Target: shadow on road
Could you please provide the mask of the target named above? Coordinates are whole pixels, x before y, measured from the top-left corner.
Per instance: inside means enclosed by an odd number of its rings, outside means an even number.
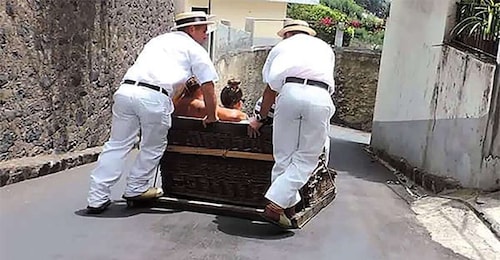
[[[124,218],[140,214],[170,214],[182,212],[182,210],[171,209],[154,207],[151,205],[145,205],[138,207],[128,208],[124,200],[119,200],[113,202],[106,211],[100,214],[87,214],[85,209],[80,209],[74,212],[76,215],[84,217],[105,218]]]
[[[212,222],[218,225],[218,230],[229,235],[242,237],[249,238],[253,238],[267,240],[276,240],[283,239],[294,236],[296,234],[293,232],[288,230],[284,230],[272,224],[264,222],[247,220],[245,219],[221,216],[216,216],[216,219]]]
[[[351,176],[373,182],[385,183],[389,180],[394,180],[396,179],[394,175],[366,153],[363,149],[367,146],[366,145],[345,140],[333,138],[331,138],[330,149],[330,159],[329,166],[340,172],[344,172]]]

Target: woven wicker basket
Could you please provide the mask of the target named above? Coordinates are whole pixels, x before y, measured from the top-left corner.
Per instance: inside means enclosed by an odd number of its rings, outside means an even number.
[[[169,149],[165,152],[161,162],[161,168],[163,179],[163,187],[167,195],[172,195],[178,197],[201,199],[206,201],[263,208],[266,202],[264,195],[270,184],[271,169],[274,163],[271,156],[272,150],[272,128],[268,127],[264,128],[259,138],[255,139],[247,137],[247,124],[217,123],[206,129],[202,127],[200,120],[181,118],[174,118],[172,128],[169,132]],[[308,182],[300,191],[303,199],[299,206],[298,210],[320,201],[324,193],[334,188],[335,173],[324,165],[324,156]],[[189,153],[176,151],[172,151],[172,146],[193,147]],[[233,156],[228,157],[229,153],[219,153],[220,150],[227,151],[241,151],[246,152]],[[248,155],[259,155],[261,159],[253,159]]]
[[[168,138],[169,145],[177,145],[195,147],[202,147],[212,149],[222,149],[234,151],[240,151],[267,154],[272,154],[272,127],[268,126],[262,127],[260,131],[262,135],[258,138],[249,138],[247,135],[247,128],[248,124],[244,123],[239,123],[221,122],[210,124],[206,129],[202,125],[201,120],[191,118],[173,117],[172,127],[169,131]]]

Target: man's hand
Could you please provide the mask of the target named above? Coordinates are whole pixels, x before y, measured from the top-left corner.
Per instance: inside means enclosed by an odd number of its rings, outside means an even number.
[[[210,117],[206,116],[204,117],[202,122],[204,127],[206,128],[209,124],[214,123],[219,121],[219,120],[216,115],[216,117]]]
[[[249,125],[247,130],[248,134],[249,137],[254,138],[255,138],[260,135],[259,129],[262,127],[263,123],[259,122],[256,117],[253,117],[249,118]]]

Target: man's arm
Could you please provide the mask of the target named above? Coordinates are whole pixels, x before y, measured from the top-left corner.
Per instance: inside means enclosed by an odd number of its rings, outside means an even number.
[[[261,118],[266,118],[272,106],[275,102],[276,94],[276,92],[271,89],[269,85],[267,85],[265,89],[263,94],[263,98],[261,108],[259,114],[263,117]]]
[[[212,122],[216,122],[218,120],[216,111],[216,107],[217,101],[214,88],[214,83],[211,81],[202,84],[201,87],[203,93],[207,118],[208,123]]]

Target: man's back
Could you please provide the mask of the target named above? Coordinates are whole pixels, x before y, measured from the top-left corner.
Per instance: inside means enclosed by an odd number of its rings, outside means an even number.
[[[279,91],[281,85],[286,77],[298,77],[321,81],[326,83],[331,86],[333,91],[334,81],[333,76],[334,70],[335,56],[331,47],[326,43],[318,38],[304,34],[297,34],[278,43],[271,51],[263,71],[263,75],[266,81],[270,82],[273,89]]]
[[[165,88],[169,93],[173,91],[173,86],[183,83],[192,73],[191,68],[194,59],[199,59],[212,66],[209,56],[205,49],[191,38],[188,34],[179,31],[162,34],[152,39],[146,44],[134,63],[128,70],[123,79],[133,79],[137,81],[142,81],[161,86]],[[201,62],[196,63],[201,65]]]

